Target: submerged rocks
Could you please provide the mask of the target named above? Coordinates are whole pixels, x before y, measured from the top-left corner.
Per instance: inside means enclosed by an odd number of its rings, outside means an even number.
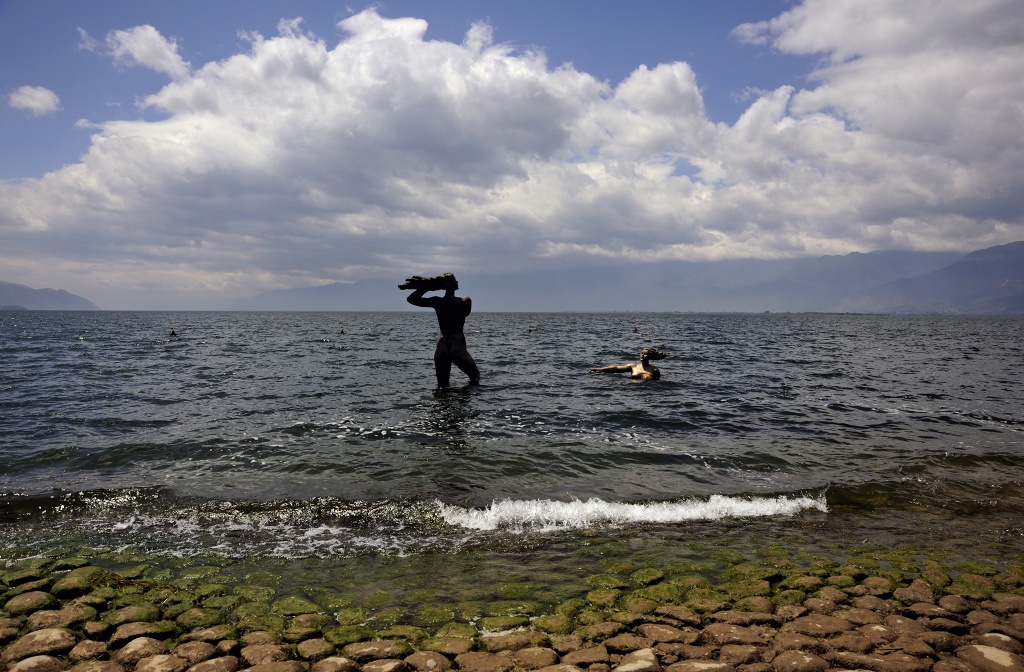
[[[454,670],[489,672],[824,672],[828,670],[867,670],[871,672],[1024,672],[1024,562],[1002,574],[974,569],[955,576],[931,561],[916,575],[906,569],[877,576],[854,566],[825,565],[803,572],[740,564],[725,574],[726,583],[715,587],[699,576],[674,577],[657,569],[632,570],[624,580],[605,573],[592,578],[582,595],[543,615],[532,602],[507,601],[490,605],[471,622],[447,622],[435,616],[411,626],[392,613],[381,630],[370,628],[370,609],[345,607],[327,614],[314,602],[300,595],[274,599],[273,591],[246,587],[231,594],[223,584],[206,584],[192,591],[114,575],[73,559],[52,565],[55,575],[46,574],[42,562],[4,575],[0,587],[0,672],[447,672]]]

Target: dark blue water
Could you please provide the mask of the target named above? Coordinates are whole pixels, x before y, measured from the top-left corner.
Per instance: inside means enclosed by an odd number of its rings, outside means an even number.
[[[708,545],[789,540],[792,544],[922,544],[999,555],[1024,552],[1024,320],[834,315],[620,314],[474,313],[467,323],[468,344],[484,375],[481,387],[465,387],[457,369],[452,390],[436,391],[431,357],[437,329],[432,312],[394,313],[0,312],[0,557],[123,549],[151,557],[219,557],[221,564],[409,557],[450,566],[466,556],[575,552],[599,538],[650,564],[696,539]],[[592,366],[633,361],[647,344],[668,351],[660,381],[631,381],[623,374],[590,374]]]

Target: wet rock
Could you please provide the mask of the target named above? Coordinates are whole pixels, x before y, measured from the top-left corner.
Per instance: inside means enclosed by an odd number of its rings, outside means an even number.
[[[61,598],[68,598],[83,595],[95,589],[97,580],[105,573],[98,567],[85,566],[71,571],[65,576],[53,584],[50,592]]]
[[[571,665],[559,664],[539,669],[537,672],[582,672],[580,668]],[[591,672],[601,672],[600,670],[596,668],[590,668]]]
[[[615,669],[619,672],[662,672],[662,667],[658,659],[653,650],[649,648],[634,651],[624,656],[619,662]]]
[[[1024,644],[1014,638],[1002,633],[994,632],[990,632],[976,637],[976,644],[981,645],[988,646],[1006,651],[1015,654],[1024,654]]]
[[[322,638],[305,639],[297,645],[296,649],[299,656],[304,659],[314,661],[329,657],[334,653],[334,646]]]
[[[924,660],[902,653],[896,653],[880,655],[876,654],[860,654],[849,652],[836,652],[833,657],[833,662],[850,669],[864,669],[876,672],[926,672],[931,666],[931,661]]]
[[[109,612],[103,620],[114,626],[118,626],[123,624],[137,622],[152,622],[159,621],[161,617],[160,609],[155,605],[150,603],[139,603]]]
[[[240,655],[243,661],[254,667],[268,663],[281,662],[287,660],[290,655],[290,649],[287,645],[279,644],[251,644],[241,649]]]
[[[917,636],[935,650],[941,652],[952,652],[962,644],[962,638],[952,633],[943,631],[928,631]]]
[[[935,598],[932,586],[924,580],[918,579],[912,582],[910,586],[903,588],[899,588],[893,591],[893,596],[897,599],[906,604],[911,604],[921,602],[933,603]]]
[[[569,652],[562,656],[561,662],[565,664],[583,667],[588,667],[593,664],[598,663],[606,663],[610,661],[610,656],[608,651],[605,646],[600,645]]]
[[[530,647],[547,646],[551,641],[545,633],[525,631],[480,638],[480,642],[483,649],[490,652],[507,651],[516,651]]]
[[[682,629],[667,625],[648,623],[638,625],[637,629],[643,636],[655,642],[675,642],[689,644],[695,643],[700,636],[700,631],[693,628],[686,628]]]
[[[93,621],[97,616],[96,609],[85,604],[77,604],[73,603],[58,610],[47,610],[37,611],[28,617],[27,624],[28,629],[32,630],[56,627],[69,628]]]
[[[937,605],[926,602],[917,602],[908,606],[905,610],[905,612],[917,617],[940,618],[947,618],[953,616],[953,613]]]
[[[1024,672],[1024,660],[1018,655],[989,646],[979,645],[970,645],[961,648],[956,653],[957,657],[984,672]]]
[[[559,662],[558,654],[552,649],[545,647],[529,647],[516,652],[514,658],[518,668],[529,670],[536,670],[554,665]],[[428,669],[422,672],[430,672]]]
[[[682,606],[672,605],[666,605],[660,607],[655,610],[655,614],[671,618],[683,625],[698,626],[701,624],[701,618],[688,608]]]
[[[192,665],[186,672],[236,672],[239,666],[239,659],[235,656],[220,656]]]
[[[108,638],[109,634],[113,628],[111,625],[105,622],[97,621],[90,621],[83,625],[82,628],[84,634],[87,638],[99,640]]]
[[[94,660],[80,662],[72,667],[66,672],[125,672],[125,668],[121,665],[113,661]]]
[[[507,672],[513,668],[515,664],[514,659],[510,656],[496,653],[482,652],[469,652],[456,657],[455,661],[458,668],[467,672]]]
[[[0,664],[12,662],[39,655],[59,655],[69,652],[75,645],[77,641],[73,633],[69,630],[62,628],[49,628],[31,632],[13,642],[0,655]]]
[[[858,633],[850,632],[845,632],[828,640],[829,646],[836,650],[847,651],[858,653],[869,653],[876,647],[877,643]]]
[[[859,627],[856,632],[870,641],[875,645],[882,645],[896,640],[900,636],[897,632],[887,626],[880,624],[872,624]]]
[[[413,648],[407,641],[390,639],[392,640],[380,640],[350,644],[343,649],[344,656],[362,664],[372,660],[387,659],[401,659],[413,653]]]
[[[784,622],[789,622],[801,617],[807,613],[806,608],[795,604],[793,605],[783,605],[778,608],[775,613]]]
[[[844,619],[822,614],[810,614],[785,624],[782,629],[810,636],[827,637],[853,628],[852,624]]]
[[[127,623],[117,627],[107,643],[115,649],[133,639],[140,637],[152,637],[158,639],[166,639],[171,637],[178,631],[173,623],[167,621],[149,622]]]
[[[780,632],[776,634],[772,643],[774,650],[779,651],[792,650],[821,652],[823,647],[820,640],[801,634],[793,632]]]
[[[172,654],[158,654],[143,659],[136,664],[135,668],[135,672],[183,672],[187,669],[188,665],[187,661],[179,657]]]
[[[108,649],[106,643],[89,640],[83,640],[74,646],[68,655],[70,662],[77,662],[100,659],[107,655]]]
[[[465,638],[460,638],[450,637],[448,638],[430,638],[420,643],[419,648],[422,650],[435,652],[450,656],[456,656],[471,651],[474,645],[474,640]]]
[[[893,613],[893,607],[887,602],[874,595],[867,595],[855,598],[853,601],[853,607],[866,610],[882,615],[887,615]]]
[[[735,672],[736,668],[729,664],[716,661],[706,660],[687,660],[674,663],[665,668],[665,672]]]
[[[902,636],[890,644],[889,647],[910,655],[921,658],[930,657],[936,657],[934,649],[922,640],[916,637],[906,636]]]
[[[892,592],[893,588],[892,582],[888,578],[877,576],[870,576],[861,581],[860,585],[867,589],[867,595],[879,597],[888,595]]]
[[[767,644],[763,638],[751,629],[726,623],[714,623],[704,628],[703,635],[706,640],[720,646],[730,644],[753,645],[762,646]]]
[[[213,644],[219,641],[237,638],[237,631],[232,625],[222,624],[207,628],[203,628],[187,633],[180,638],[184,642],[201,641]]]
[[[22,593],[13,597],[6,602],[4,606],[4,611],[13,616],[25,615],[42,610],[53,610],[61,605],[55,596],[47,592],[35,590]]]
[[[624,633],[608,639],[603,642],[604,646],[612,653],[627,653],[649,648],[653,646],[654,641],[634,634]]]
[[[403,660],[391,659],[377,659],[363,665],[362,672],[401,672],[407,668],[407,664]]]
[[[718,656],[720,661],[734,665],[748,665],[760,661],[761,657],[761,648],[749,645],[726,645],[720,648]]]
[[[900,635],[917,635],[926,631],[927,627],[915,619],[897,615],[885,617],[884,622],[886,626]]]
[[[854,626],[881,623],[883,618],[877,613],[871,610],[854,607],[852,608],[843,610],[834,614],[837,618],[841,618],[849,622]]]
[[[122,648],[114,654],[113,659],[117,662],[123,665],[130,666],[135,664],[145,658],[160,654],[165,654],[168,650],[167,644],[162,641],[148,637],[140,637],[130,641]]]
[[[354,661],[343,657],[337,657],[335,656],[319,661],[312,666],[311,672],[358,672],[359,668],[358,664]],[[439,668],[439,672],[445,671]]]
[[[618,622],[607,621],[593,624],[587,627],[586,632],[586,638],[594,642],[599,642],[616,635],[623,631],[624,626]]]
[[[174,648],[173,653],[179,657],[185,659],[191,666],[215,657],[216,649],[212,643],[204,641],[190,641],[181,644]]]
[[[777,672],[824,672],[829,666],[827,661],[820,657],[814,654],[801,651],[789,650],[781,653],[771,661],[771,668]]]
[[[59,659],[51,656],[40,655],[27,658],[16,663],[9,668],[7,672],[59,672],[63,669],[63,665]]]
[[[258,665],[248,668],[248,672],[305,672],[305,666],[298,661],[292,660],[287,661],[273,662]]]
[[[225,615],[222,610],[202,607],[193,607],[180,614],[175,620],[179,626],[186,630],[192,630],[210,627],[224,623]]]
[[[939,599],[938,604],[941,607],[955,614],[961,615],[968,613],[971,609],[970,603],[965,599],[958,595],[946,595]]]
[[[753,625],[769,625],[775,627],[781,624],[781,620],[776,614],[764,612],[748,612],[742,611],[728,610],[712,614],[711,619],[715,621],[728,623],[745,627]]]

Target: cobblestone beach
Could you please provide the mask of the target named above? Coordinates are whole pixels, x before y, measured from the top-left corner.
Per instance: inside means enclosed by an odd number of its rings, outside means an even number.
[[[930,560],[894,568],[821,561],[801,569],[771,563],[734,565],[713,582],[699,575],[671,575],[650,567],[626,575],[602,574],[589,577],[586,597],[566,601],[543,613],[527,600],[488,605],[466,619],[428,625],[396,621],[377,629],[361,610],[326,609],[303,596],[274,596],[253,586],[197,585],[192,588],[110,572],[79,558],[25,560],[0,573],[0,672],[376,672],[507,672],[541,670],[547,672],[822,672],[826,670],[869,670],[873,672],[1024,672],[1024,558],[1001,564],[961,563],[954,569]]]

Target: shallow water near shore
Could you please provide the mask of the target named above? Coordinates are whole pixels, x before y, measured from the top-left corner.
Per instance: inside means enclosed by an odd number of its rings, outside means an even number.
[[[270,586],[282,594],[303,593],[382,610],[479,600],[528,599],[547,605],[581,595],[591,574],[653,565],[712,575],[731,564],[778,555],[839,558],[869,550],[1000,562],[1024,553],[1024,321],[1018,319],[820,315],[572,314],[474,313],[466,324],[469,346],[484,375],[481,384],[435,391],[431,357],[436,326],[430,313],[0,313],[0,557],[11,561],[37,555],[86,555],[114,569],[145,565],[147,576]],[[588,373],[591,366],[632,361],[647,344],[667,350],[660,382],[633,382],[620,375]]]

